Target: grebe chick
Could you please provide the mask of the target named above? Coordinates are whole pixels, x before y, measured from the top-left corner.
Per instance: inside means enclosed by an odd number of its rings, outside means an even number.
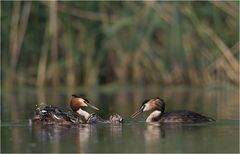
[[[204,116],[198,113],[197,113],[190,111],[183,110],[167,112],[163,112],[165,111],[165,103],[163,99],[157,98],[151,98],[153,99],[146,100],[143,102],[139,110],[132,115],[131,117],[134,118],[138,115],[143,112],[152,110],[153,111],[148,117],[146,120],[146,122],[158,122],[169,123],[173,122],[182,123],[194,123],[211,122],[215,121],[215,120],[209,117]]]
[[[123,123],[123,119],[120,115],[116,114],[111,115],[109,118],[109,120],[105,120],[93,113],[94,114],[90,114],[92,115],[88,118],[87,123],[91,124],[94,123],[110,124],[118,124]]]
[[[87,123],[88,119],[92,115],[80,108],[86,106],[87,106],[92,108],[96,110],[100,110],[99,109],[92,105],[91,105],[87,99],[80,97],[74,94],[73,94],[70,102],[70,106],[72,110],[72,111],[61,107],[49,105],[40,105],[39,109],[38,107],[39,113],[39,114],[35,116],[31,119],[31,123],[34,124],[72,124]]]
[[[88,100],[77,96],[78,95],[72,95],[73,97],[70,103],[70,105],[73,111],[78,113],[80,116],[84,116],[80,119],[84,119],[86,121],[84,122],[89,124],[98,123],[121,123],[123,122],[123,118],[120,115],[116,114],[110,116],[109,120],[104,120],[100,117],[95,114],[96,113],[89,114],[89,113],[85,111],[80,108],[82,106],[88,106],[94,108],[92,109],[100,110],[94,106],[90,104]]]

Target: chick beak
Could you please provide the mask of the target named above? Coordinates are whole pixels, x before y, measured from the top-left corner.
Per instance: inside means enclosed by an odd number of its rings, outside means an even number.
[[[140,109],[134,113],[131,117],[131,118],[135,118],[137,116],[142,113],[142,110]]]

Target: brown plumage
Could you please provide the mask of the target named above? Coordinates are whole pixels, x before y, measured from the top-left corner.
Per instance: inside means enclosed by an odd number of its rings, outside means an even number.
[[[187,123],[191,123],[210,122],[215,121],[215,120],[209,117],[204,116],[198,113],[197,113],[190,111],[183,110],[177,111],[165,112],[165,104],[164,100],[157,97],[158,98],[154,98],[146,100],[143,102],[139,110],[132,115],[132,118],[136,117],[136,116],[145,111],[150,111],[150,110],[154,111],[147,117],[146,122],[161,122],[168,123],[172,122]]]
[[[104,120],[99,117],[95,114],[90,114],[87,112],[81,109],[82,106],[88,106],[94,109],[99,110],[95,106],[91,105],[87,99],[81,97],[74,94],[71,99],[70,104],[72,111],[61,107],[49,105],[40,105],[38,108],[39,113],[33,117],[30,121],[33,125],[40,125],[38,124],[45,125],[53,124],[62,125],[76,124],[91,123],[120,123],[123,121],[122,117],[116,114],[111,116],[109,120]]]
[[[74,95],[71,95],[74,97],[71,98],[70,105],[71,109],[76,112],[80,107],[81,105],[81,101],[80,103],[79,98]]]
[[[84,115],[82,115],[77,112],[80,108],[82,106],[89,106],[94,108],[97,109],[97,108],[89,104],[87,100],[78,96],[74,94],[71,99],[70,104],[72,111],[71,110],[56,106],[48,105],[40,105],[38,108],[39,113],[32,118],[31,121],[34,124],[40,124],[38,123],[45,124],[71,124],[86,123],[88,119],[86,119]],[[81,110],[82,111],[87,114],[89,114],[85,111]]]

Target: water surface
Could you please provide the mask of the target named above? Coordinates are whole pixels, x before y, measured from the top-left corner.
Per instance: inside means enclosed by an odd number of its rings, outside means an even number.
[[[81,93],[91,101],[91,103],[102,110],[96,112],[102,118],[107,119],[113,113],[117,113],[121,115],[126,119],[124,124],[114,125],[109,124],[81,125],[77,127],[61,126],[33,127],[29,125],[28,120],[34,113],[37,104],[42,102],[62,106],[68,108],[68,103],[71,95],[74,91],[68,92],[56,90],[44,91],[30,90],[11,92],[2,92],[2,106],[1,111],[2,115],[1,132],[1,141],[2,152],[92,152],[90,153],[99,152],[239,152],[239,117],[238,90],[233,89],[227,90],[180,89],[176,88],[161,90],[157,89],[123,89],[111,91],[99,91],[95,90]],[[166,111],[184,109],[194,111],[212,117],[218,121],[216,123],[196,125],[159,125],[147,124],[143,121],[149,113],[146,113],[133,120],[128,117],[136,111],[144,100],[156,96],[162,97],[166,103]],[[89,108],[88,112],[95,112]]]

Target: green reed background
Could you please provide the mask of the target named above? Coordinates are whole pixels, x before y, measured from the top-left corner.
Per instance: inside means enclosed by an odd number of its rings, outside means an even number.
[[[2,85],[6,87],[21,85],[42,87],[49,86],[87,86],[110,85],[202,85],[220,83],[227,83],[233,85],[239,85],[239,2],[222,1],[202,2],[178,2],[146,1],[138,2],[118,1],[64,2],[51,1],[33,2],[1,2],[1,51]]]

